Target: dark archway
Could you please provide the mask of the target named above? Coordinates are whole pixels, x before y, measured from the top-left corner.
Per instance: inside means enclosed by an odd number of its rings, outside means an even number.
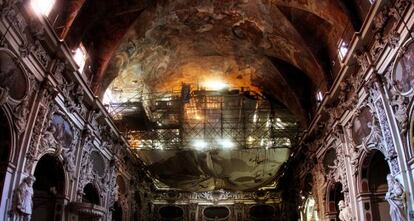
[[[203,214],[205,220],[208,221],[227,221],[230,215],[230,211],[227,207],[221,206],[215,206],[213,207],[209,207],[204,209]]]
[[[161,218],[161,220],[166,221],[177,221],[182,220],[184,216],[184,212],[182,208],[175,206],[166,206],[159,209],[159,214]]]
[[[391,221],[389,214],[389,206],[385,199],[385,195],[388,190],[388,187],[386,177],[390,172],[388,164],[383,154],[380,151],[376,150],[369,153],[364,162],[363,167],[361,171],[361,192],[364,193],[364,206],[366,210],[365,216],[371,216],[372,220],[379,221]]]
[[[2,194],[8,165],[10,156],[11,144],[12,144],[11,139],[11,133],[8,121],[6,117],[4,112],[0,109],[0,132],[1,130],[0,137],[0,195],[1,199],[3,199]]]
[[[83,190],[82,201],[82,206],[84,207],[91,208],[95,208],[98,207],[94,205],[96,205],[100,206],[101,201],[100,196],[98,189],[91,183],[89,183],[84,186]],[[88,211],[90,212],[79,212],[78,216],[78,220],[87,221],[99,221],[101,216],[96,214],[95,212],[97,212],[95,209],[92,209],[94,212]]]
[[[337,182],[332,185],[331,186],[329,190],[328,201],[328,215],[330,220],[335,220],[339,221],[339,210],[340,212],[338,205],[339,201],[344,200],[343,186],[342,185],[340,182]]]
[[[119,202],[115,202],[113,207],[112,218],[113,221],[122,221],[123,219],[123,212],[121,204]]]
[[[93,186],[94,185],[90,183],[86,185],[85,186],[83,190],[83,195],[82,202],[89,203],[97,205],[100,205],[100,198],[98,190]]]
[[[263,221],[272,220],[277,217],[274,217],[275,213],[275,209],[273,206],[267,205],[256,205],[249,208],[249,214],[252,221]]]
[[[36,180],[33,186],[34,191],[33,204],[33,208],[32,221],[56,220],[63,215],[62,207],[63,209],[63,202],[65,191],[65,176],[63,166],[59,159],[54,156],[47,154],[40,159],[36,167],[34,175]]]

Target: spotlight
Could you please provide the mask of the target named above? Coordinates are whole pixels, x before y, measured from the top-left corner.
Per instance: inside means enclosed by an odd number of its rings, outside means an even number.
[[[223,149],[232,149],[235,145],[230,139],[226,138],[222,139],[220,139],[218,143],[220,144]]]
[[[30,5],[31,3],[31,6],[36,13],[39,14],[46,16],[48,16],[53,7],[54,3],[55,5],[55,0],[31,0]]]
[[[207,148],[208,144],[204,140],[200,139],[197,139],[193,141],[193,146],[198,150],[202,150],[206,148]]]
[[[222,90],[229,87],[228,86],[225,82],[224,82],[220,80],[210,80],[206,81],[201,85],[207,89],[214,90]]]

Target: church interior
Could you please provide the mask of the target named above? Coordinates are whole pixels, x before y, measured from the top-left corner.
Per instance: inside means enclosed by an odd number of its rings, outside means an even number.
[[[13,221],[408,221],[414,218],[414,0],[0,0],[0,220]]]

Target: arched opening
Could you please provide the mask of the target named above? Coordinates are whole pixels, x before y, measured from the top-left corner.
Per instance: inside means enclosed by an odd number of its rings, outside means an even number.
[[[121,204],[119,202],[115,202],[113,207],[112,218],[113,221],[122,221],[123,219],[123,212]]]
[[[205,208],[203,212],[204,220],[209,221],[224,221],[228,220],[229,216],[230,216],[230,212],[228,208],[223,206],[216,206],[212,207]]]
[[[98,190],[93,186],[94,185],[90,183],[86,185],[85,186],[83,190],[83,194],[84,193],[82,198],[82,202],[89,203],[97,205],[100,205],[100,198]]]
[[[340,211],[338,205],[339,201],[344,200],[344,196],[342,184],[339,182],[337,182],[333,184],[329,190],[328,201],[328,216],[330,221],[335,221],[333,220],[339,221],[339,213]]]
[[[95,186],[91,183],[89,183],[85,185],[83,189],[82,202],[75,205],[76,209],[78,213],[78,220],[87,221],[97,221],[101,219],[101,218],[105,213],[106,209],[100,206],[99,206],[101,201],[99,192]],[[116,205],[114,203],[114,210]],[[121,215],[121,220],[122,218],[122,213]],[[116,220],[118,219],[113,219]]]
[[[161,218],[162,221],[178,221],[183,219],[184,215],[182,208],[175,206],[166,206],[159,209],[159,214]]]
[[[33,210],[32,219],[33,221],[56,220],[61,219],[58,217],[62,217],[63,213],[64,187],[65,189],[65,178],[63,166],[61,162],[55,157],[51,155],[47,154],[40,159],[36,167],[34,175],[36,180],[33,186],[34,191],[33,200]]]
[[[118,175],[116,179],[116,181],[118,188],[116,193],[117,195],[115,199],[116,201],[113,206],[112,211],[112,220],[115,221],[122,221],[123,213],[123,211],[121,201],[124,196],[125,193],[126,195],[126,185],[125,181],[122,176]]]
[[[9,161],[11,145],[11,133],[7,118],[2,110],[0,110],[0,132],[1,130],[0,137],[0,195],[1,199],[3,199],[2,195],[4,186],[7,169]],[[3,201],[0,201],[0,206],[2,206],[1,203]]]
[[[386,178],[390,171],[388,164],[385,159],[384,155],[380,151],[376,150],[368,154],[363,163],[361,174],[361,179],[360,192],[364,194],[363,201],[365,216],[367,220],[383,221],[391,221],[389,214],[389,206],[386,200],[385,201],[385,196],[388,190],[388,187]]]
[[[256,206],[252,206],[249,210],[249,214],[252,221],[264,221],[271,220],[276,217],[274,217],[275,213],[275,209],[273,206],[267,205],[254,205]]]

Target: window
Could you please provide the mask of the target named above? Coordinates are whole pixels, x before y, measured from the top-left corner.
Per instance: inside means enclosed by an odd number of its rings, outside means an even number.
[[[320,91],[319,90],[316,94],[316,99],[318,103],[322,102],[323,98],[323,93]]]
[[[374,4],[376,0],[369,0],[370,4]]]
[[[31,3],[31,6],[36,13],[41,15],[48,16],[53,7],[55,3],[55,0],[31,0],[30,5]]]
[[[75,61],[79,67],[78,71],[81,73],[83,73],[83,72],[85,65],[87,57],[87,55],[86,50],[82,44],[80,44],[80,46],[75,50],[74,55],[73,57]]]
[[[346,42],[342,39],[340,42],[338,50],[339,55],[341,62],[344,59],[347,54],[348,50],[348,43]]]

